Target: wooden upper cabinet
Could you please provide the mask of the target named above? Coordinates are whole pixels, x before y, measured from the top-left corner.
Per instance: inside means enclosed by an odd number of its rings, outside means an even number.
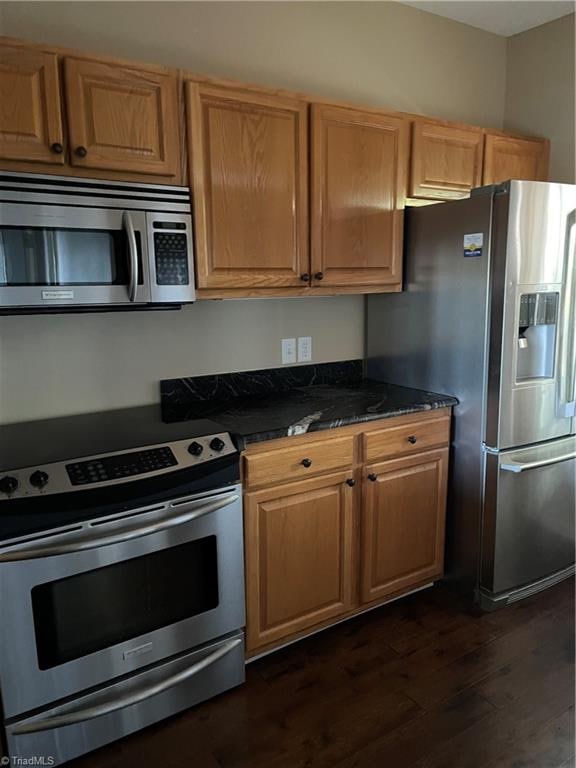
[[[353,572],[353,509],[354,491],[345,481],[353,476],[351,471],[299,481],[245,494],[245,517],[247,609],[247,640],[248,650],[282,639],[347,612],[352,608]]]
[[[388,286],[401,284],[403,221],[408,155],[408,123],[403,118],[341,107],[314,104],[312,108],[312,270],[315,285],[347,287],[360,286]]]
[[[64,63],[71,164],[83,168],[167,177],[168,181],[179,174],[180,153],[178,122],[178,81],[176,76],[156,69],[133,68],[86,59],[66,58]]]
[[[63,145],[64,145],[57,55],[30,48],[0,45],[0,159],[63,165],[64,161]]]
[[[545,139],[532,139],[493,134],[487,134],[485,138],[484,165],[483,184],[496,184],[510,179],[544,181],[548,180],[549,148],[549,141]]]
[[[411,177],[409,196],[413,198],[438,199],[454,199],[468,196],[471,189],[482,184],[483,131],[478,128],[463,128],[430,121],[416,120],[412,128]]]
[[[365,466],[364,486],[365,490],[362,522],[361,561],[362,572],[361,591],[362,602],[371,602],[441,576],[443,571],[446,491],[448,459],[448,448]]]
[[[308,272],[307,125],[307,104],[300,100],[248,91],[200,85],[189,82],[187,86],[188,132],[190,147],[190,173],[193,183],[196,235],[198,286],[202,288],[231,289],[251,289],[294,286],[302,287],[301,274]]]

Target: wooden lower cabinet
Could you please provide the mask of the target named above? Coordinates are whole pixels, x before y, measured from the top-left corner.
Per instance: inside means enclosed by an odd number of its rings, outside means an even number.
[[[247,653],[252,657],[439,579],[443,574],[450,408],[406,415],[324,432],[248,446],[243,459],[247,620]],[[315,475],[309,478],[300,478],[300,456],[307,456],[307,471]]]
[[[366,466],[363,487],[364,491],[361,536],[360,560],[362,572],[361,581],[361,602],[366,603],[381,599],[391,594],[442,575],[443,571],[448,448]]]
[[[245,494],[246,575],[247,581],[247,651],[287,637],[348,612],[352,605],[354,501],[355,490],[347,482],[351,473],[340,472]]]

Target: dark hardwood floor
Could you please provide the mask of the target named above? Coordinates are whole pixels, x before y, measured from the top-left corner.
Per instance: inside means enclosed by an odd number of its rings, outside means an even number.
[[[73,768],[124,768],[128,766],[174,768],[438,768],[568,768],[574,765],[574,583],[570,580],[532,599],[495,613],[480,616],[469,613],[447,588],[441,586],[410,596],[307,639],[247,666],[247,684],[182,714],[72,763]]]

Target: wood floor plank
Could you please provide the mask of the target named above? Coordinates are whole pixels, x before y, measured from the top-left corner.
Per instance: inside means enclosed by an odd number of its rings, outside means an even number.
[[[485,768],[556,768],[571,757],[574,751],[574,708],[571,707],[560,716],[547,723],[523,741],[511,743],[507,751],[488,764]]]
[[[559,610],[542,616],[536,616],[525,625],[497,638],[480,648],[460,657],[450,664],[421,677],[406,687],[407,694],[425,708],[431,708],[443,700],[455,695],[476,683],[516,659],[521,654],[528,654],[554,637],[566,625],[566,618],[563,611]]]
[[[521,656],[512,669],[503,668],[472,690],[476,690],[500,707],[442,745],[440,749],[432,749],[412,768],[484,768],[492,760],[507,750],[511,743],[524,741],[538,728],[559,715],[574,704],[574,658],[566,662],[565,649],[562,642],[557,645],[557,653],[551,650],[535,659],[525,659]]]
[[[465,730],[495,709],[492,705],[475,692],[467,691],[406,725],[369,744],[348,759],[337,764],[337,768],[374,768],[374,766],[392,766],[396,768],[408,768],[444,741]]]

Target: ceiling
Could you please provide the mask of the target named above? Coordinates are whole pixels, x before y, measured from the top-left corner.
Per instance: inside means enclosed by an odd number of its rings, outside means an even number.
[[[403,3],[431,13],[445,17],[491,32],[507,37],[543,24],[574,12],[576,4],[573,0],[468,0],[399,0]]]

